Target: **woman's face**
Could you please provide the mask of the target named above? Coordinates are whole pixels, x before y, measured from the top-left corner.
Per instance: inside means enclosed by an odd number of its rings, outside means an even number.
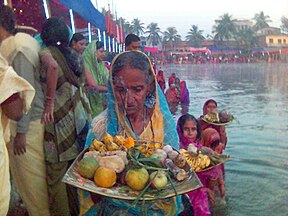
[[[210,112],[217,112],[217,107],[215,103],[211,101],[211,102],[208,103],[206,107],[206,113],[205,114],[209,113]]]
[[[125,67],[117,73],[114,78],[114,88],[115,96],[119,106],[123,109],[125,109],[125,101],[127,101],[126,112],[128,117],[137,114],[144,109],[144,105],[146,98],[150,91],[150,87],[147,83],[145,74],[139,69],[132,68],[128,67]]]
[[[72,47],[74,49],[78,52],[82,54],[86,47],[87,42],[84,38],[83,40],[81,40],[77,42],[73,42]]]
[[[105,56],[105,52],[104,48],[101,48],[96,51],[97,53],[97,60],[101,62],[102,61],[104,61]]]
[[[197,127],[196,123],[192,120],[186,120],[184,124],[183,125],[183,135],[193,141],[196,141],[197,137]]]

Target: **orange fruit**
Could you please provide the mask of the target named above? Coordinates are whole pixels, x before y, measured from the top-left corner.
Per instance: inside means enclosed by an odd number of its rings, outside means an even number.
[[[97,184],[95,185],[102,187],[107,188],[114,187],[112,186],[116,183],[117,175],[116,177],[116,173],[113,169],[106,167],[99,167],[96,171],[94,177],[94,182]]]

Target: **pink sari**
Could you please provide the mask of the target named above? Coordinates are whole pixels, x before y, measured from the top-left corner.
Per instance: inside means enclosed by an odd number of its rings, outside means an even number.
[[[214,177],[218,175],[218,171],[215,172],[213,168],[210,170],[205,172],[197,173],[197,175],[203,185],[204,186],[198,189],[187,193],[193,206],[194,216],[210,216],[211,214],[209,207],[209,203],[208,196],[206,191],[206,187],[208,186],[209,179]],[[190,140],[189,138],[185,137],[181,131],[180,126],[179,120],[178,119],[177,126],[177,130],[179,138],[180,143],[179,147],[187,150],[189,144],[192,144],[199,149],[202,145],[199,142]]]

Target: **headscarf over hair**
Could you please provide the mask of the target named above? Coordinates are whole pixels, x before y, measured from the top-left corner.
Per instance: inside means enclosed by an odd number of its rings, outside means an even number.
[[[190,103],[189,92],[186,85],[186,81],[181,81],[180,84],[180,100],[181,104],[188,104]]]
[[[203,115],[206,115],[208,113],[207,108],[208,108],[208,104],[211,102],[215,103],[215,104],[217,108],[217,102],[215,100],[211,99],[210,99],[206,101],[203,106]]]
[[[109,74],[109,72],[105,66],[103,61],[99,62],[97,59],[97,41],[94,40],[86,47],[83,53],[83,58],[85,67],[91,74],[97,85],[104,86],[106,86],[108,80]],[[105,100],[104,93],[94,92],[93,93],[89,93],[89,100],[91,105],[93,118],[95,116],[96,116],[101,113],[104,109]]]
[[[87,46],[83,53],[83,58],[85,66],[89,71],[94,79],[98,85],[106,85],[107,80],[108,80],[109,73],[106,69],[105,64],[104,66],[103,62],[98,62],[97,57],[97,52],[96,54],[97,48],[97,41],[94,40]]]
[[[180,147],[180,148],[187,149],[189,144],[193,144],[198,148],[202,146],[199,143],[201,136],[201,127],[199,123],[196,118],[192,115],[188,114],[185,114],[180,117],[177,122],[177,132],[179,137]],[[183,134],[183,126],[187,120],[191,120],[195,122],[196,123],[197,131],[197,135],[196,140],[192,140],[187,137],[186,138]]]
[[[205,146],[210,148],[214,146],[210,146],[214,143],[218,141],[220,142],[220,136],[216,129],[212,128],[209,128],[205,129],[202,133],[202,138],[201,143]]]

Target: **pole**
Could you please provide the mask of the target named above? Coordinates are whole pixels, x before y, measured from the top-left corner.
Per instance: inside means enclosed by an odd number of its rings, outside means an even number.
[[[44,10],[45,14],[47,20],[50,16],[48,8],[47,1],[45,0],[43,0],[43,1]]]
[[[102,41],[101,38],[101,33],[99,28],[97,29],[98,33],[98,40],[101,41]]]
[[[111,52],[111,39],[109,35],[108,38],[108,51]]]
[[[73,10],[71,9],[69,9],[70,18],[71,26],[73,34],[75,33],[75,26],[74,19]]]
[[[88,41],[91,42],[91,36],[92,38],[91,31],[91,25],[89,21],[88,23]]]
[[[115,52],[115,38],[112,38],[112,51]]]
[[[103,40],[104,46],[104,50],[107,50],[106,41],[106,34],[104,30],[103,32]]]

